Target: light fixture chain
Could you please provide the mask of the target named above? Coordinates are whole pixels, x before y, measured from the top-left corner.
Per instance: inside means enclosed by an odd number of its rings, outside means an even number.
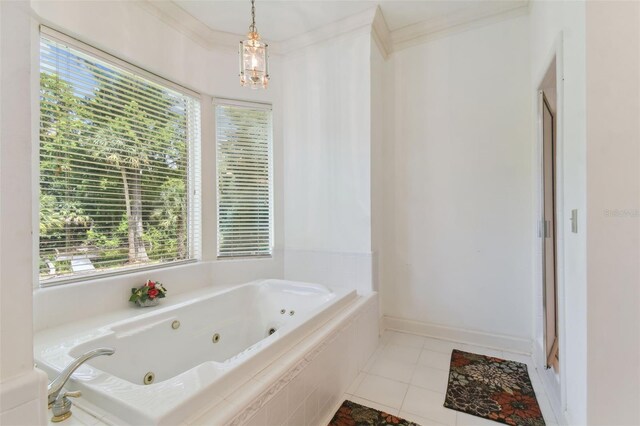
[[[252,5],[251,9],[252,23],[250,27],[250,31],[253,32],[258,32],[256,31],[255,18],[255,0],[251,0],[251,5]]]

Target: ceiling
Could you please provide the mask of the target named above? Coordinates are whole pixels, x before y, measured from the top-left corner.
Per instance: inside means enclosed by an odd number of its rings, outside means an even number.
[[[357,0],[303,0],[299,1],[281,0],[256,0],[256,23],[261,36],[268,41],[277,42],[288,40],[312,30],[374,8],[379,5],[390,33],[426,22],[438,22],[441,26],[450,21],[453,26],[461,20],[468,20],[514,9],[526,5],[528,0],[381,0],[377,1]],[[212,30],[241,34],[246,32],[250,23],[250,0],[172,0],[179,7]]]

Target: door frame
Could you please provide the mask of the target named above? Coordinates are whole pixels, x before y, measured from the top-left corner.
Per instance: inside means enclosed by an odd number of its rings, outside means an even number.
[[[559,33],[547,58],[534,81],[534,100],[536,120],[535,125],[534,186],[534,228],[536,234],[534,256],[534,297],[536,301],[534,324],[534,340],[533,357],[557,418],[562,419],[567,408],[566,387],[566,365],[561,365],[558,374],[552,369],[546,369],[546,351],[544,341],[545,320],[544,301],[544,230],[543,226],[544,210],[544,188],[543,184],[544,170],[542,122],[542,105],[540,105],[538,93],[545,88],[545,78],[551,68],[555,65],[556,106],[555,117],[556,122],[555,131],[555,156],[556,160],[555,177],[556,253],[556,278],[558,315],[557,322],[560,356],[565,360],[566,348],[564,236],[567,230],[564,213],[564,153],[564,95],[563,34]]]
[[[557,99],[553,98],[554,106],[543,89],[539,91],[540,125],[539,131],[542,135],[543,172],[542,183],[543,198],[542,202],[543,242],[542,265],[543,299],[543,348],[546,361],[545,368],[555,368],[557,374],[559,367],[559,360],[555,365],[549,363],[550,353],[554,348],[559,352],[559,326],[558,321],[559,317],[558,308],[559,303],[558,286],[558,212],[556,208],[557,204],[557,178],[556,174],[558,167],[556,142],[557,138]],[[544,139],[545,131],[544,124],[545,111],[548,111],[551,118],[551,141],[549,147],[551,151],[552,172],[551,179],[551,200],[553,215],[552,220],[547,220],[546,213],[547,194],[545,192],[547,184],[546,179],[545,151],[547,147]],[[549,306],[548,293],[549,289],[547,263],[548,257],[546,240],[548,231],[551,233],[553,251],[552,255],[553,261],[553,306]],[[549,348],[549,338],[548,333],[550,308],[553,312],[554,340]],[[551,231],[547,230],[547,223],[550,223]]]

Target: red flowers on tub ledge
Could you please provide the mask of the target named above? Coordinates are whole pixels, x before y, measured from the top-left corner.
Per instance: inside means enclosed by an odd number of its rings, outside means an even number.
[[[129,301],[135,303],[139,306],[143,307],[156,306],[158,303],[160,298],[166,297],[166,293],[167,291],[160,282],[148,280],[145,285],[139,288],[132,288]]]

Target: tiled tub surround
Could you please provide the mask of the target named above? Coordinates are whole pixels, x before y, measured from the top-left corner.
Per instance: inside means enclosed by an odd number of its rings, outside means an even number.
[[[377,347],[379,341],[378,295],[374,293],[367,296],[359,296],[354,302],[252,379],[233,392],[222,401],[202,414],[192,416],[186,423],[194,425],[244,425],[259,426],[270,425],[311,426],[326,425],[342,401],[342,397],[350,384],[355,379]]]
[[[261,406],[277,403],[283,387],[295,383],[296,376],[305,377],[311,365],[316,365],[329,347],[342,356],[344,348],[353,347],[345,363],[345,371],[340,370],[333,398],[337,399],[375,348],[377,341],[377,296],[357,297],[353,291],[330,290],[323,286],[302,284],[276,280],[268,280],[228,289],[199,292],[195,298],[169,306],[140,311],[136,317],[80,331],[77,325],[45,330],[36,335],[36,358],[39,364],[52,375],[70,361],[72,356],[96,346],[115,346],[117,355],[94,359],[79,369],[68,387],[85,391],[78,404],[97,405],[100,420],[108,424],[205,424],[240,423],[249,417],[249,413],[265,413]],[[211,353],[211,331],[193,325],[211,323],[216,312],[231,318],[257,316],[261,319],[247,320],[235,329],[229,320],[217,329],[230,328],[220,336],[245,336],[245,341],[229,341],[231,348],[208,354],[213,361],[202,362],[189,348],[199,344],[191,340],[195,334],[204,333]],[[131,383],[147,371],[143,359],[159,358],[168,364],[168,368],[159,365],[155,384],[147,386]],[[321,390],[313,389],[317,392],[304,399],[310,410],[313,405],[308,398],[316,398],[317,413],[323,403]],[[128,362],[141,362],[143,371],[129,371]],[[239,403],[263,387],[265,391],[256,396],[258,401],[249,400]],[[279,370],[284,374],[267,387],[267,383]],[[178,330],[172,330],[171,325],[176,319],[182,323]],[[268,337],[268,329],[274,325],[279,331]],[[243,383],[247,383],[248,391],[236,392]],[[193,359],[175,359],[180,352]],[[174,342],[169,336],[175,338],[181,330],[184,336]],[[248,300],[266,301],[260,305],[252,305]],[[138,346],[138,339],[144,340],[147,344]],[[119,353],[122,358],[109,364]],[[365,316],[372,317],[364,323]],[[277,314],[271,313],[277,306]]]

